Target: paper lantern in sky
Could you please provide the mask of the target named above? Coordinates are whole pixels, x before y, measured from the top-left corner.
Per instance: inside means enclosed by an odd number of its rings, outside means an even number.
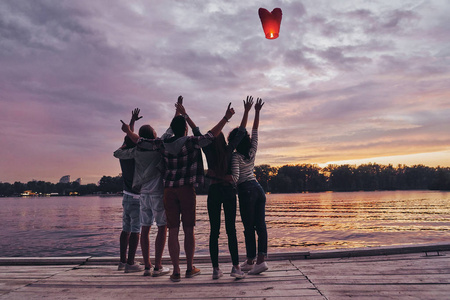
[[[282,16],[282,12],[280,8],[276,8],[271,11],[273,12],[269,12],[267,9],[261,8],[259,8],[258,14],[259,14],[265,35],[267,39],[274,39],[278,38]]]

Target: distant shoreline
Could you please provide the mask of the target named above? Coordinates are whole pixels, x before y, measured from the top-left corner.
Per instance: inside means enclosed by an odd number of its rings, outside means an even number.
[[[387,192],[418,191],[425,191],[446,192],[450,192],[450,190],[423,189],[397,189],[395,190],[343,190],[335,191],[331,190],[325,191],[315,191],[293,192],[280,192],[278,193],[266,192],[266,195],[275,194],[273,195],[294,194],[309,194],[332,193],[348,193],[371,192]],[[26,196],[20,195],[16,195],[8,196],[0,195],[0,198],[43,198],[66,197],[74,198],[81,197],[123,197],[123,193],[113,193],[109,194],[100,194],[66,195],[24,195]],[[197,193],[197,195],[201,195],[206,196],[206,193]]]

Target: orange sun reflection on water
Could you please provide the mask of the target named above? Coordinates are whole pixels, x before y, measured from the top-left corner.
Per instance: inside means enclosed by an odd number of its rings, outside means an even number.
[[[435,242],[447,240],[447,236],[450,229],[450,203],[449,193],[439,193],[424,191],[401,192],[364,192],[268,195],[266,209],[266,221],[268,226],[270,247],[287,250],[295,248],[304,247],[311,249],[332,249],[346,247],[358,247],[379,246],[414,243],[424,243],[435,238]]]

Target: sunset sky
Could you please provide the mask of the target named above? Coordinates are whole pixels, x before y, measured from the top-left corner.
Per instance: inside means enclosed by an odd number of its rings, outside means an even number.
[[[187,113],[205,132],[221,119],[230,101],[237,113],[224,129],[225,135],[239,124],[243,109],[242,101],[248,94],[266,101],[261,114],[259,147],[256,164],[282,165],[304,163],[320,164],[341,163],[424,164],[430,166],[450,166],[450,1],[391,1],[330,1],[320,0],[298,1],[221,1],[211,0],[185,1],[97,1],[89,0],[63,1],[1,0],[0,6],[0,129],[2,144],[0,148],[0,182],[40,180],[57,182],[62,175],[71,175],[71,181],[81,176],[83,184],[97,182],[103,175],[116,176],[120,173],[119,161],[111,155],[123,142],[120,119],[128,122],[133,108],[140,107],[143,118],[135,125],[151,124],[161,136],[174,114],[174,104],[179,94],[184,96]],[[283,9],[280,37],[272,41],[265,38],[258,15],[258,7]],[[249,120],[249,129],[254,115],[252,110]]]

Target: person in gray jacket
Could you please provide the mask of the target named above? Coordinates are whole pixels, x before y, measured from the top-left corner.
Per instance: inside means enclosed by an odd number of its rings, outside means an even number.
[[[164,166],[160,152],[136,147],[131,149],[125,149],[121,148],[114,152],[114,156],[120,159],[134,158],[135,162],[135,170],[133,180],[133,190],[140,190],[140,211],[141,233],[141,246],[145,267],[144,276],[160,276],[169,273],[169,268],[163,267],[161,261],[166,241],[167,225],[163,199],[164,186],[161,172]],[[151,226],[155,220],[158,230],[155,242],[155,256],[153,273],[151,268],[149,235]],[[157,136],[155,130],[149,125],[143,125],[139,130],[139,136],[142,138],[153,139]]]

